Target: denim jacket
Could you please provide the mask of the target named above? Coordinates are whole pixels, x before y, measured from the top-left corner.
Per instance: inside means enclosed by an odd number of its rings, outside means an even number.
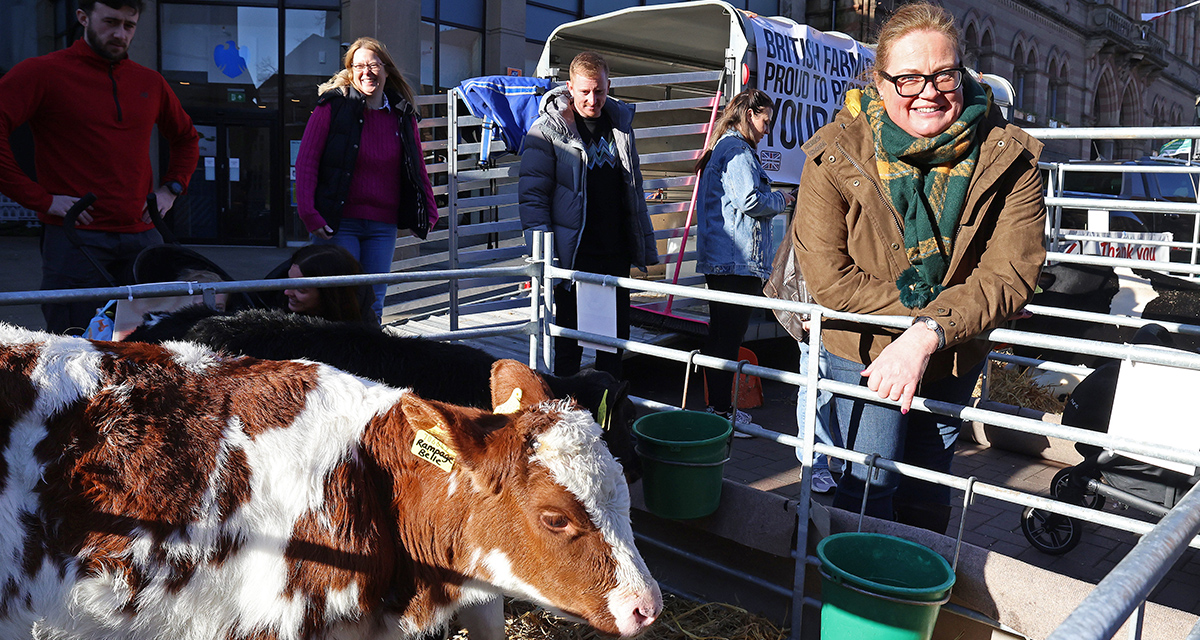
[[[730,129],[718,141],[701,176],[698,204],[697,269],[702,274],[755,276],[765,280],[770,276],[772,256],[767,255],[772,246],[770,219],[785,210],[785,198],[783,192],[771,192],[769,179],[749,142],[736,130]]]

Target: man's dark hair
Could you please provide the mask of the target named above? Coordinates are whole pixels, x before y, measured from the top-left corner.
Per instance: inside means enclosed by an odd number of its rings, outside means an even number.
[[[132,7],[139,16],[144,10],[144,0],[79,0],[79,8],[89,15],[93,11],[95,4],[98,2],[116,10],[119,10],[126,7]]]

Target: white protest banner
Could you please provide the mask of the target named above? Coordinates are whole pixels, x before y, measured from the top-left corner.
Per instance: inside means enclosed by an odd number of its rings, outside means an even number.
[[[842,108],[845,91],[863,84],[858,79],[874,57],[873,52],[864,45],[843,34],[827,34],[784,18],[751,17],[757,53],[757,87],[772,97],[775,107],[770,131],[758,146],[760,161],[774,182],[798,183],[805,159],[800,147],[817,129],[831,121],[835,113]]]
[[[1074,240],[1061,249],[1065,253],[1072,254],[1093,255],[1155,261],[1170,261],[1170,248],[1166,246],[1143,245],[1132,242],[1121,242],[1121,240],[1144,240],[1172,242],[1173,234],[1169,232],[1152,232],[1148,233],[1120,231],[1101,232],[1084,230],[1064,229],[1063,233],[1079,236],[1094,236],[1096,240]]]

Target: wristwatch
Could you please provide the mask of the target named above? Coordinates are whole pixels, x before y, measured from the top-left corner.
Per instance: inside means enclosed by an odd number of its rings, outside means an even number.
[[[945,335],[943,330],[936,320],[928,316],[920,316],[914,318],[912,324],[915,325],[919,323],[924,325],[928,328],[936,333],[938,341],[937,349],[942,349],[945,345]]]
[[[184,190],[184,186],[180,182],[176,181],[169,181],[163,184],[163,185],[172,195],[177,197],[182,194]]]

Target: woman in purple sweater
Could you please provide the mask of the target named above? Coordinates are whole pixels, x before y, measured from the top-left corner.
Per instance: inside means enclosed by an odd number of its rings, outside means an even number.
[[[437,222],[438,214],[422,152],[412,91],[383,45],[374,38],[357,39],[344,55],[344,69],[318,88],[320,98],[304,132],[296,164],[298,214],[317,244],[335,244],[346,248],[367,273],[386,273],[391,270],[398,228],[423,239]],[[375,285],[373,311],[381,318],[386,285]]]

